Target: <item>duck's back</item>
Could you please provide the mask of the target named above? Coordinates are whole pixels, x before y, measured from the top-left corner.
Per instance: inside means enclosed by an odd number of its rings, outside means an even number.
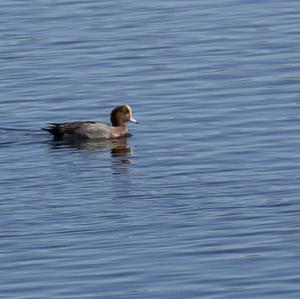
[[[52,124],[48,127],[43,129],[49,132],[57,138],[71,138],[92,139],[97,139],[110,138],[111,132],[111,127],[103,123],[95,121],[82,121],[80,122],[59,123]]]

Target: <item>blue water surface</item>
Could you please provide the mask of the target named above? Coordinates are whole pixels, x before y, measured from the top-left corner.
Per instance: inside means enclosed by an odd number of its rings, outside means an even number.
[[[295,0],[286,1],[200,0],[130,0],[126,1],[32,0],[3,0],[0,4],[0,167],[0,227],[0,297],[4,299],[24,299],[57,298],[61,299],[132,298],[300,298],[300,137],[300,2]],[[140,125],[128,124],[132,137],[114,141],[92,142],[78,145],[55,141],[40,129],[48,123],[81,120],[99,120],[108,122],[110,110],[122,103],[130,104]]]

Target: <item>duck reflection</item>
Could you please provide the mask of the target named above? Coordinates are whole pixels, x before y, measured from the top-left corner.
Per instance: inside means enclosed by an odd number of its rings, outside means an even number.
[[[53,140],[52,143],[53,148],[57,148],[68,147],[75,148],[81,150],[110,150],[112,157],[127,157],[132,155],[132,148],[128,144],[127,136],[122,138],[114,139],[92,140]],[[133,162],[129,159],[122,159],[119,161],[123,164],[130,164]]]

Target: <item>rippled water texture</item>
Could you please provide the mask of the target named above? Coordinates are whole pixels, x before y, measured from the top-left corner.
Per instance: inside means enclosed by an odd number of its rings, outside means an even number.
[[[0,2],[0,66],[1,70],[0,91],[0,200],[1,208],[0,227],[0,298],[26,299],[55,298],[64,299],[131,298],[299,298],[300,294],[300,152],[299,130],[300,126],[300,1],[187,0],[183,1],[133,0],[124,1],[22,0]],[[53,141],[47,133],[40,130],[46,123],[77,120],[107,120],[111,109],[121,103],[130,103],[140,125],[128,124],[132,137],[119,140],[76,144]]]

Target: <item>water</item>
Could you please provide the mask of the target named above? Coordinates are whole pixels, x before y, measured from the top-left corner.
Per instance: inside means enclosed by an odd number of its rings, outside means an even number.
[[[73,298],[299,298],[300,290],[300,205],[299,201],[300,157],[299,149],[300,107],[299,101],[300,57],[300,1],[210,1],[206,0],[166,1],[80,1],[74,0],[4,1],[0,5],[1,24],[0,57],[1,78],[0,83],[0,182],[1,215],[0,250],[0,298]],[[130,103],[139,125],[128,125],[133,137],[122,140],[76,145],[55,142],[40,128],[51,122],[78,120],[107,120],[111,109],[122,103]]]

